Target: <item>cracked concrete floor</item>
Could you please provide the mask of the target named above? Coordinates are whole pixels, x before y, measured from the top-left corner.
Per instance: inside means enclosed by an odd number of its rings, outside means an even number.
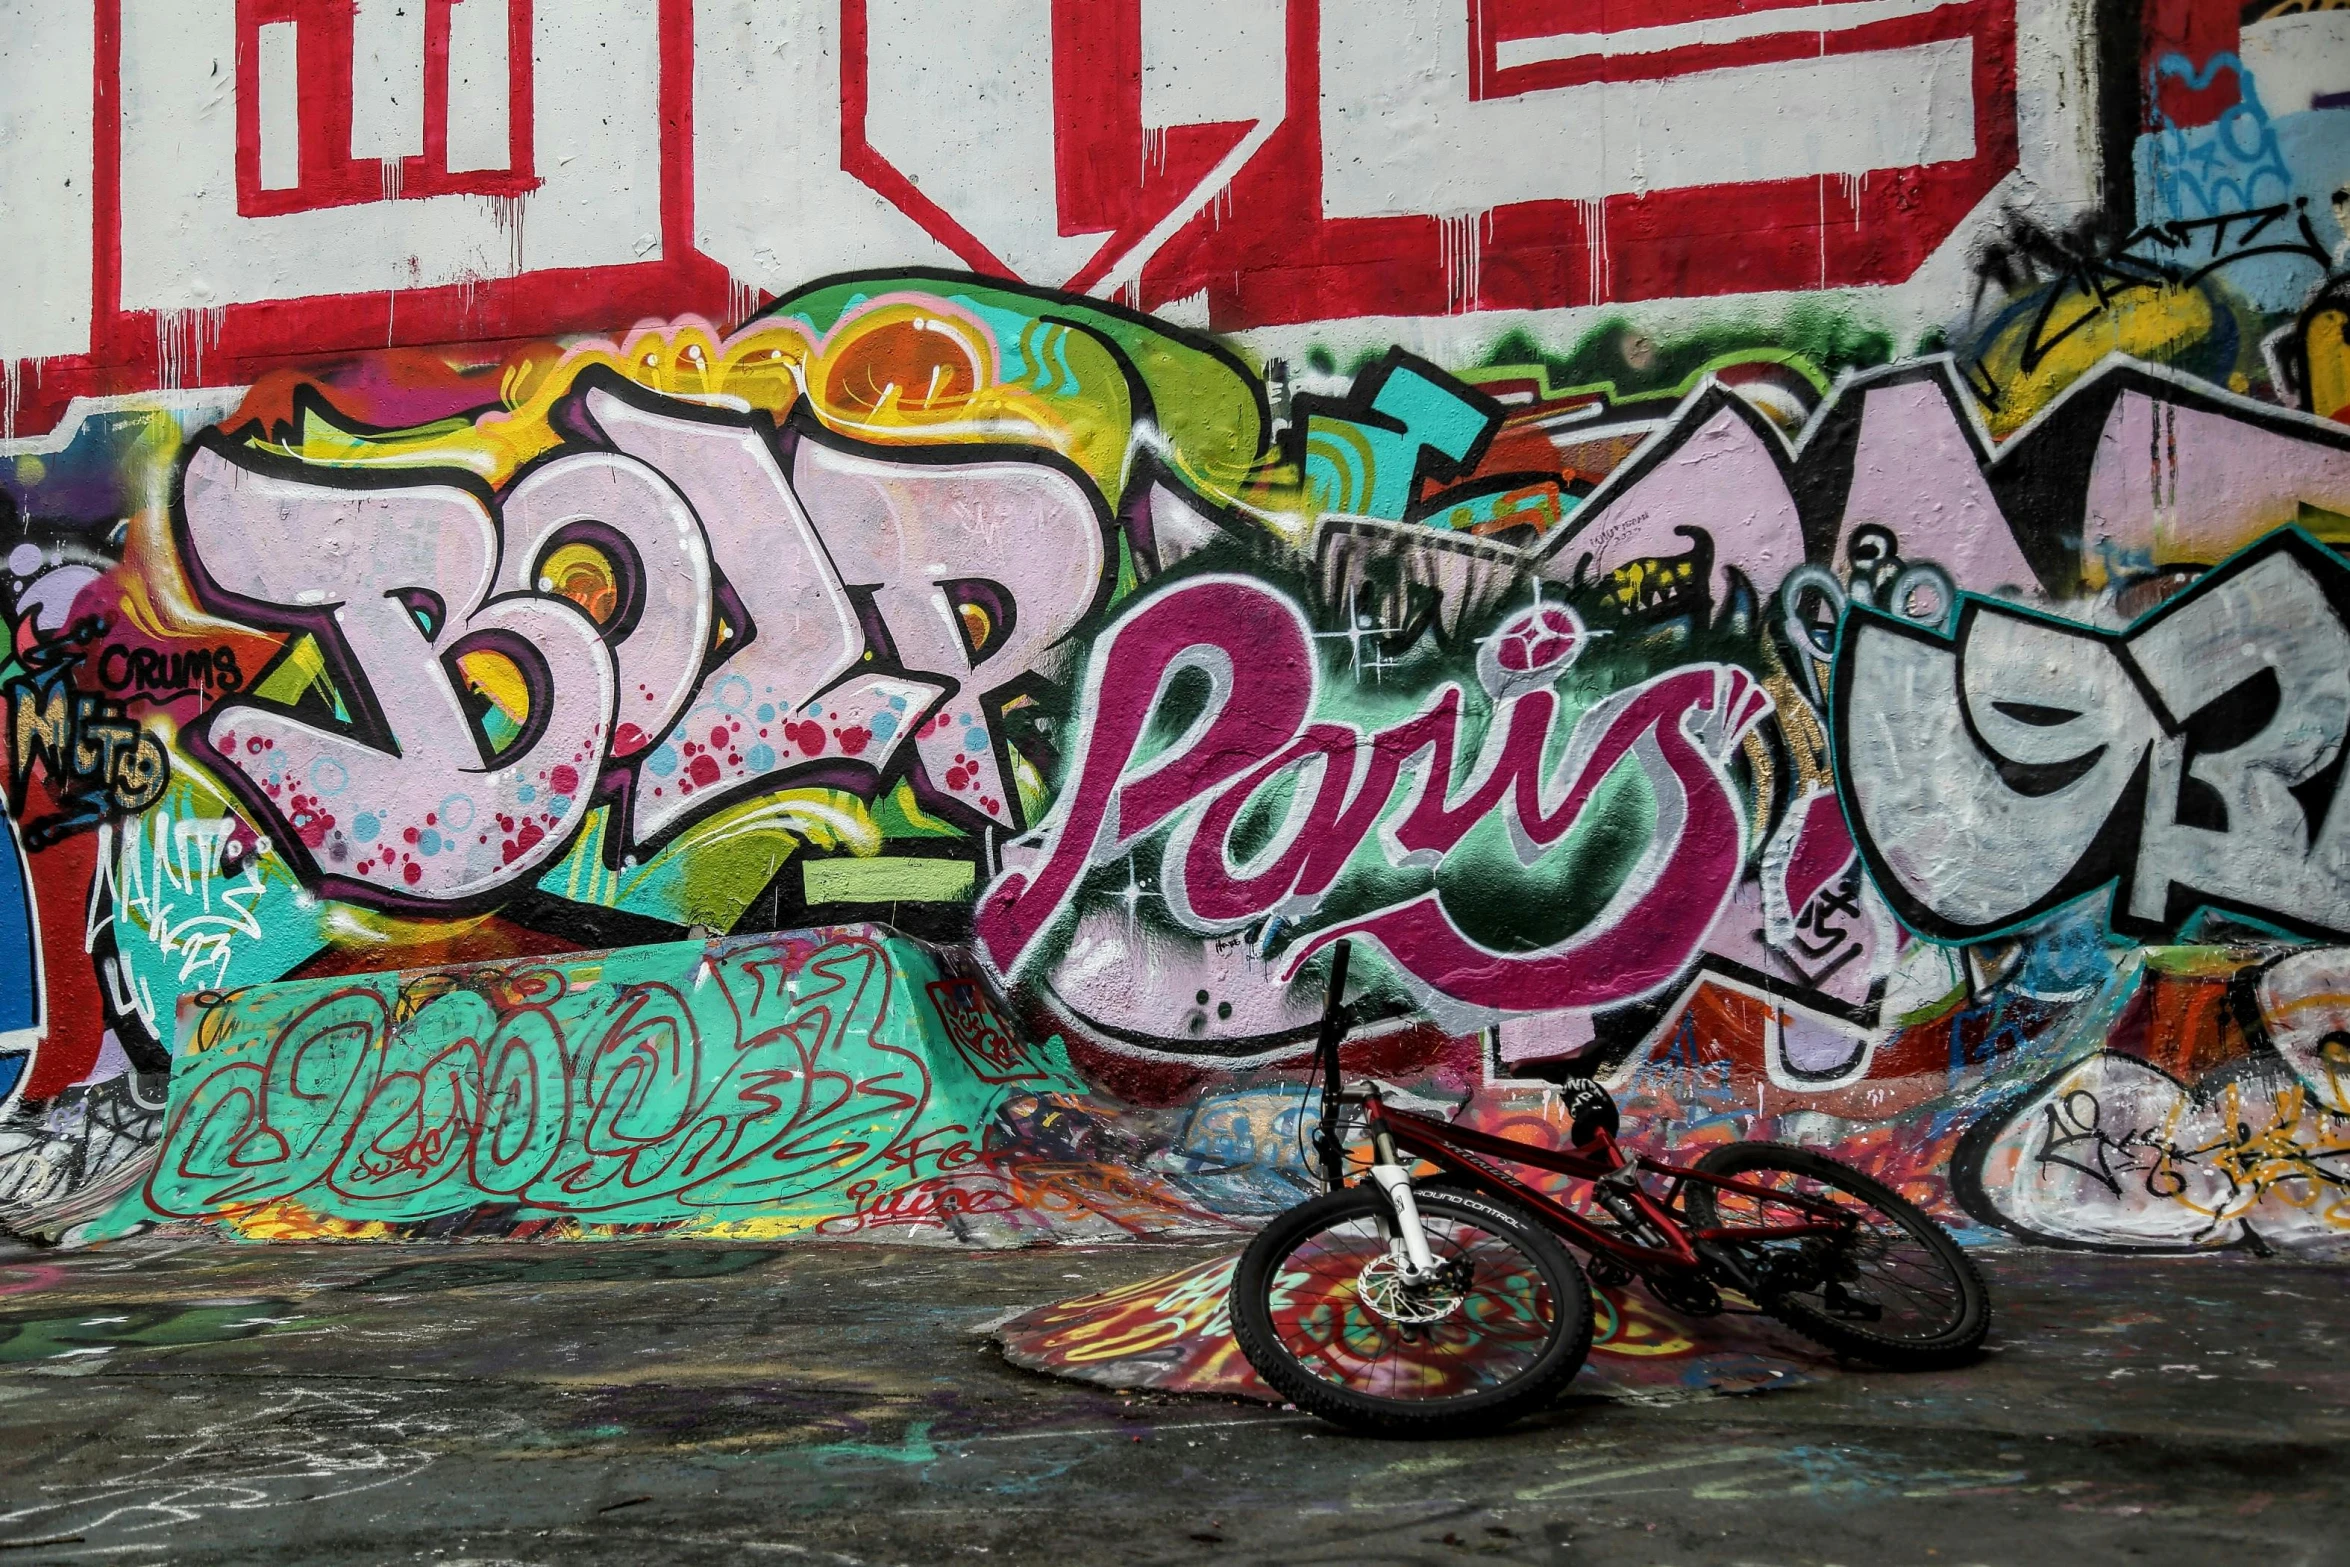
[[[47,1561],[146,1563],[1185,1563],[1839,1564],[1843,1567],[2259,1561],[2266,1567],[2350,1562],[2350,1265],[2249,1257],[2121,1258],[2006,1249],[1981,1255],[2000,1313],[1993,1354],[1960,1372],[1900,1377],[1855,1369],[1768,1395],[1625,1404],[1574,1396],[1500,1436],[1442,1444],[1367,1441],[1263,1405],[1108,1392],[1015,1370],[970,1330],[1011,1310],[1180,1267],[1219,1248],[1162,1245],[985,1253],[843,1244],[743,1247],[641,1244],[122,1248],[72,1254],[0,1248],[0,1567]]]

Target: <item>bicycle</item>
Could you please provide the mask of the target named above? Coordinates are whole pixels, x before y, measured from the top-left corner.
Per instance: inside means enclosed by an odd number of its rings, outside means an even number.
[[[1337,944],[1316,1049],[1323,1099],[1313,1142],[1327,1191],[1274,1218],[1243,1253],[1231,1286],[1230,1314],[1239,1347],[1264,1381],[1301,1409],[1353,1428],[1430,1437],[1497,1428],[1550,1400],[1585,1362],[1593,1331],[1589,1284],[1566,1241],[1590,1257],[1590,1275],[1609,1285],[1639,1280],[1670,1308],[1700,1316],[1739,1308],[1767,1314],[1837,1353],[1899,1370],[1962,1364],[1980,1348],[1991,1325],[1988,1289],[1950,1234],[1917,1207],[1870,1177],[1809,1150],[1763,1142],[1729,1143],[1684,1166],[1620,1147],[1618,1109],[1603,1087],[1587,1079],[1569,1088],[1569,1148],[1544,1147],[1433,1119],[1388,1103],[1379,1085],[1346,1092],[1338,1060],[1349,950]],[[1582,1181],[1598,1213],[1580,1211],[1496,1167],[1520,1164]],[[1340,1121],[1346,1105],[1359,1106],[1372,1154],[1368,1181],[1348,1186]],[[1438,1167],[1437,1178],[1415,1179],[1416,1160]],[[1724,1290],[1752,1304],[1733,1308]]]

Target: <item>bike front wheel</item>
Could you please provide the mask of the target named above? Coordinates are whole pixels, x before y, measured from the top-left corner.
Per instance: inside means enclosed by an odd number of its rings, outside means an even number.
[[[1441,1271],[1425,1285],[1405,1281],[1390,1247],[1388,1204],[1374,1188],[1358,1185],[1314,1199],[1277,1217],[1251,1244],[1236,1269],[1230,1302],[1236,1340],[1263,1380],[1303,1410],[1356,1429],[1425,1436],[1492,1430],[1549,1400],[1582,1366],[1593,1334],[1588,1285],[1571,1255],[1533,1218],[1479,1194],[1429,1187],[1414,1192],[1424,1231]]]
[[[1989,1294],[1979,1274],[1952,1237],[1922,1210],[1875,1180],[1817,1152],[1770,1143],[1737,1143],[1714,1149],[1695,1165],[1700,1172],[1733,1178],[1761,1192],[1688,1184],[1685,1209],[1692,1229],[1726,1231],[1712,1243],[1732,1253],[1753,1281],[1757,1303],[1772,1315],[1829,1348],[1896,1369],[1932,1369],[1961,1363],[1978,1351],[1990,1328]],[[1844,1235],[1740,1238],[1738,1231],[1796,1226],[1814,1215],[1785,1196],[1831,1205],[1850,1221]]]

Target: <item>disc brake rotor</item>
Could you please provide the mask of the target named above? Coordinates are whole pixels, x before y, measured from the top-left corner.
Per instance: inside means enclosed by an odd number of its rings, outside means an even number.
[[[1466,1297],[1467,1279],[1455,1277],[1455,1265],[1440,1267],[1434,1277],[1414,1282],[1406,1277],[1406,1260],[1390,1254],[1371,1259],[1357,1275],[1358,1296],[1374,1314],[1397,1324],[1422,1325],[1439,1321],[1460,1309]]]

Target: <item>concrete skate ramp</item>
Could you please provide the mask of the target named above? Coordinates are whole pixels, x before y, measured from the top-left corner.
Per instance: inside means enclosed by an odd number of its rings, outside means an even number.
[[[160,1225],[259,1239],[382,1239],[489,1235],[597,1238],[657,1232],[763,1239],[812,1232],[983,1243],[1228,1228],[1183,1199],[1087,1155],[1081,1130],[1099,1118],[1055,1041],[1026,1043],[966,958],[881,928],[853,926],[261,986],[183,1000],[163,1141],[149,1176],[79,1239],[102,1239]]]

